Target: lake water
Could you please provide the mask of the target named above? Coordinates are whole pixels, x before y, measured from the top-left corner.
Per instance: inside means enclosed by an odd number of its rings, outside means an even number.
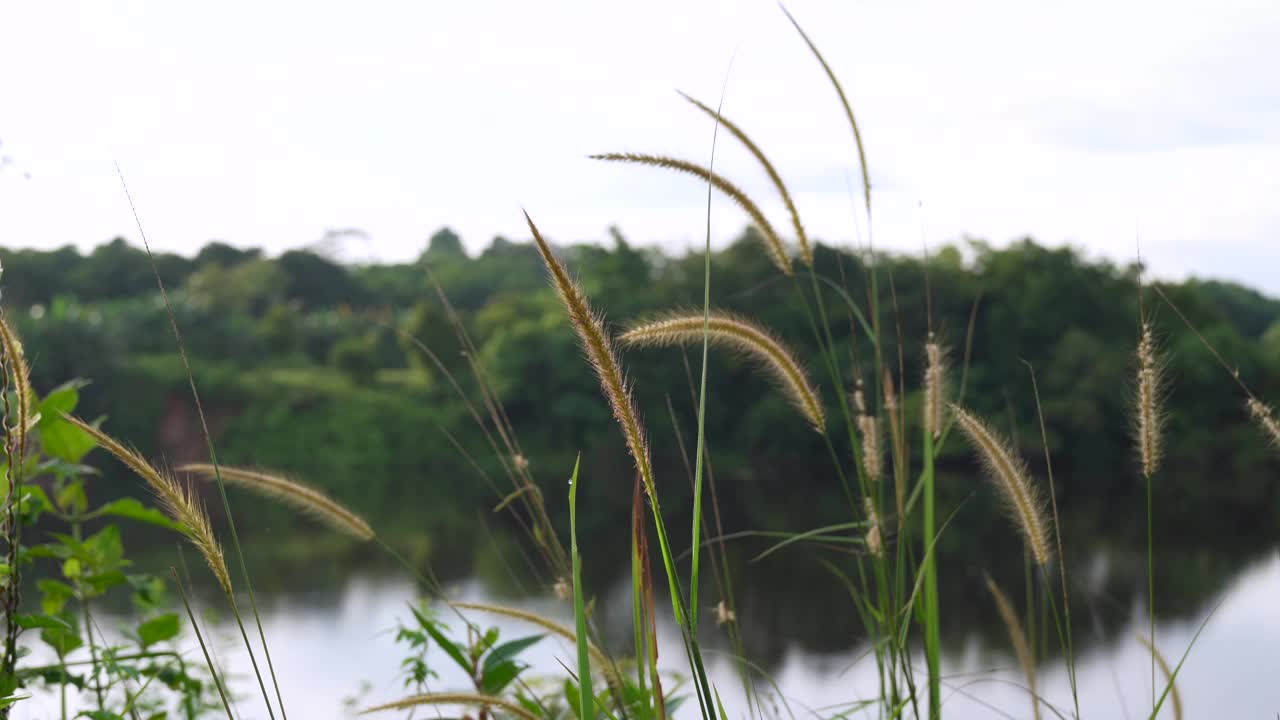
[[[335,720],[354,716],[349,700],[361,708],[405,695],[400,664],[405,652],[393,639],[398,619],[406,618],[416,590],[408,580],[352,574],[336,590],[279,594],[262,598],[265,628],[291,719]],[[1206,615],[1221,601],[1178,677],[1185,718],[1274,718],[1280,710],[1280,552],[1270,552],[1248,566],[1192,617],[1157,625],[1158,646],[1175,664]],[[1141,606],[1133,608],[1128,625],[1080,652],[1078,669],[1082,718],[1125,720],[1147,716],[1150,705],[1150,658],[1134,636],[1146,632],[1147,618]],[[1030,706],[1012,657],[974,633],[944,658],[943,714],[949,718],[1030,718]],[[796,718],[834,716],[841,704],[875,695],[876,671],[863,646],[822,654],[789,647],[771,672]],[[232,668],[239,715],[247,720],[266,717],[233,624],[214,622],[210,627],[221,661]],[[496,601],[479,580],[451,584],[450,594],[457,599],[500,602],[572,624],[571,607],[550,597]],[[748,717],[739,682],[729,661],[721,655],[711,657],[709,671],[732,717]],[[524,656],[537,672],[564,677],[559,663],[575,666],[574,649],[564,642],[546,638]],[[1069,715],[1071,703],[1065,668],[1060,661],[1043,664],[1039,674],[1042,694]],[[683,673],[678,635],[669,623],[659,628],[665,668]],[[57,717],[56,698],[39,695],[15,709],[14,718]],[[429,658],[441,676],[431,687],[440,690],[468,687],[465,676],[450,671],[445,658],[435,650]],[[507,639],[534,633],[533,629],[503,618],[476,618],[500,628]],[[1075,618],[1077,638],[1093,632],[1088,614]],[[692,718],[698,714],[691,702],[677,717]],[[183,641],[198,656],[193,639]],[[1173,717],[1167,706],[1160,717]],[[98,620],[109,629],[111,618]]]

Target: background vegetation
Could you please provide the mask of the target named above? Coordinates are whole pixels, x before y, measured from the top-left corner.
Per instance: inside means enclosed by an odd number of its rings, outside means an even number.
[[[634,471],[551,289],[534,245],[498,237],[475,258],[465,254],[460,238],[445,228],[433,234],[416,263],[350,267],[302,249],[269,259],[260,251],[211,242],[194,257],[156,256],[205,395],[222,462],[291,471],[375,520],[383,535],[406,541],[445,575],[469,572],[496,541],[477,535],[509,520],[490,513],[496,495],[477,470],[498,469],[448,382],[399,330],[423,340],[469,392],[474,382],[432,279],[466,323],[538,481],[557,485],[547,496],[557,526],[567,526],[567,506],[559,485],[582,449],[583,504],[594,509],[578,518],[589,575],[627,547],[626,529],[614,520],[629,513]],[[1064,533],[1082,558],[1105,547],[1143,547],[1142,485],[1134,480],[1126,398],[1137,331],[1136,265],[1118,266],[1023,240],[1001,250],[979,241],[940,248],[930,258],[880,257],[894,284],[881,281],[881,308],[897,306],[901,338],[925,337],[926,270],[941,338],[959,364],[971,315],[974,335],[965,400],[977,413],[997,420],[1031,458],[1040,458],[1039,433],[1022,359],[1036,366],[1060,489]],[[109,413],[112,430],[173,465],[207,458],[145,253],[118,238],[83,256],[74,249],[1,251],[5,303],[26,344],[38,390],[77,376],[99,380],[81,390],[81,415],[90,418]],[[1157,571],[1168,612],[1192,611],[1205,592],[1250,558],[1228,551],[1274,535],[1280,519],[1274,463],[1205,350],[1171,313],[1156,311],[1155,324],[1176,383],[1169,398],[1170,438],[1155,531],[1163,549]],[[726,530],[802,530],[844,520],[824,446],[744,360],[713,352],[706,427]],[[560,250],[593,299],[618,324],[665,306],[702,306],[702,254],[674,257],[634,246],[615,228],[612,246],[571,245]],[[1231,283],[1192,280],[1162,287],[1265,398],[1280,393],[1280,302]],[[799,297],[783,284],[750,230],[712,258],[712,305],[741,312],[786,334],[803,358],[818,358]],[[694,428],[693,382],[679,351],[636,351],[631,365],[663,482],[686,482],[667,402],[686,435]],[[965,503],[966,520],[942,536],[943,553],[984,564],[982,549],[1004,537],[996,502]],[[862,265],[854,254],[818,245],[815,268],[862,305],[867,298]],[[972,460],[962,443],[950,443],[939,460],[941,502],[952,508],[973,491]],[[310,524],[279,509],[243,503],[246,533],[271,533],[283,553]],[[832,313],[832,335],[842,354],[870,352],[850,342],[851,326],[842,310]],[[909,343],[902,350],[909,381],[921,376],[922,350]],[[674,487],[666,510],[682,525],[690,495]],[[109,465],[103,487],[108,496],[135,486]],[[773,598],[774,613],[801,625],[807,613],[786,613]],[[817,645],[832,635],[815,626],[808,636]],[[965,577],[962,585],[982,593],[980,581]],[[890,356],[898,330],[885,328]],[[832,286],[828,307],[843,308]],[[1135,588],[1111,588],[1122,601]],[[1121,555],[1120,567],[1143,557]]]

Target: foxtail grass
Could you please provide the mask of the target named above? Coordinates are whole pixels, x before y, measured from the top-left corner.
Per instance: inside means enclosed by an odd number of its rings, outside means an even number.
[[[358,515],[319,491],[300,482],[275,474],[243,468],[224,466],[215,467],[210,464],[192,463],[178,467],[177,471],[191,473],[205,480],[213,481],[219,471],[225,482],[248,489],[296,508],[319,519],[338,531],[362,541],[372,540],[375,536],[373,529]]]
[[[1280,424],[1277,420],[1273,409],[1256,398],[1250,397],[1245,405],[1250,416],[1271,445],[1276,449],[1280,451]]]
[[[8,418],[13,436],[12,441],[16,454],[20,457],[25,454],[34,398],[30,377],[30,368],[24,354],[21,341],[4,314],[0,312],[0,345],[3,351],[3,359],[14,379],[13,390],[16,398],[18,418],[16,422]]]
[[[135,473],[148,487],[156,498],[161,509],[183,529],[184,534],[205,560],[218,583],[230,601],[234,603],[234,594],[222,551],[205,511],[191,488],[180,483],[177,479],[153,466],[138,453],[124,445],[100,429],[74,416],[65,414],[65,418],[93,438],[100,446]]]
[[[699,177],[730,198],[745,211],[764,236],[766,250],[771,260],[780,271],[787,275],[792,275],[794,271],[781,239],[777,232],[754,201],[742,190],[722,176],[697,163],[663,155],[632,153],[603,153],[589,156],[604,161],[638,164],[669,169]]]
[[[966,410],[954,404],[949,407],[958,425],[971,442],[995,486],[1008,507],[1014,523],[1024,537],[1028,550],[1038,565],[1045,568],[1052,557],[1049,522],[1045,516],[1042,499],[1031,481],[1025,462],[1014,453],[1009,444],[985,423]]]
[[[868,414],[860,414],[857,419],[860,434],[862,441],[862,450],[864,469],[869,479],[873,481],[879,481],[883,473],[883,454],[880,447],[879,438],[879,424],[876,418]]]
[[[116,170],[146,253],[188,383],[203,437],[212,463],[217,467],[218,463],[214,445],[207,418],[174,311],[145,231],[122,171],[117,162]],[[282,718],[287,720],[287,712],[278,683],[256,600],[256,596],[224,483],[218,473],[216,483],[234,552],[238,562],[266,663]],[[234,598],[229,599],[255,675],[258,681],[270,719],[274,720],[275,714],[251,644]]]
[[[1153,479],[1163,455],[1162,432],[1164,413],[1162,405],[1163,381],[1162,368],[1150,323],[1144,318],[1141,323],[1141,330],[1136,353],[1137,365],[1135,406],[1133,410],[1133,426],[1138,459],[1146,487],[1147,531],[1148,599],[1149,633],[1153,639],[1155,635],[1154,581],[1153,496]],[[1151,646],[1151,670],[1152,706],[1155,706],[1155,680],[1156,652]]]
[[[1034,720],[1040,720],[1040,714],[1035,661],[1027,635],[1015,609],[1007,596],[990,576],[986,576],[985,581],[1008,633],[1017,658],[1028,683],[1027,688],[1031,698]]]
[[[773,333],[754,322],[733,314],[721,311],[713,311],[706,317],[701,313],[671,313],[635,323],[620,337],[624,344],[640,347],[660,347],[695,344],[703,341],[704,328],[711,342],[737,350],[755,359],[782,387],[787,397],[815,430],[821,433],[825,430],[825,413],[817,390],[810,382],[805,371],[793,352],[782,343]]]
[[[802,262],[811,268],[814,264],[813,251],[793,200],[780,175],[772,163],[754,141],[736,124],[713,109],[696,99],[680,91],[682,97],[705,113],[718,120],[719,124],[731,133],[758,161],[774,185],[786,206],[793,226],[800,252]]]
[[[377,712],[410,710],[421,706],[463,705],[479,707],[483,710],[487,708],[499,708],[522,720],[540,720],[537,716],[518,704],[496,696],[468,693],[435,693],[411,696],[393,702],[364,709],[359,712],[360,716]]]
[[[884,549],[883,542],[883,533],[880,518],[872,498],[868,497],[864,499],[864,509],[867,516],[868,529],[864,537],[864,541],[868,552],[878,558],[883,556]]]
[[[1136,353],[1137,362],[1136,393],[1134,412],[1134,436],[1142,473],[1147,480],[1155,475],[1163,455],[1162,430],[1164,419],[1162,400],[1164,380],[1161,364],[1150,324],[1143,320],[1140,338]]]
[[[931,333],[926,346],[926,365],[924,382],[925,396],[924,417],[927,430],[935,440],[940,437],[943,429],[945,408],[947,403],[946,394],[947,367],[944,349]]]
[[[852,130],[856,144],[860,168],[863,180],[863,196],[868,215],[871,207],[871,187],[865,150],[860,130],[845,91],[834,72],[814,43],[787,9],[782,5],[782,10],[799,34],[822,67],[838,96]]]
[[[5,625],[3,655],[0,672],[10,676],[14,673],[19,658],[17,641],[20,630],[16,619],[21,603],[21,526],[18,511],[22,496],[22,487],[28,436],[38,417],[33,411],[34,395],[30,379],[30,370],[19,337],[9,323],[6,315],[0,309],[0,348],[3,364],[0,368],[3,379],[1,390],[4,413],[4,449],[6,491],[4,502],[3,535],[7,546],[5,559],[8,575],[3,594],[3,613],[6,619]],[[11,377],[17,408],[10,407],[9,394]],[[12,417],[12,411],[16,409],[17,418]]]
[[[685,599],[674,561],[670,542],[662,515],[647,440],[626,379],[602,317],[593,310],[585,294],[552,251],[526,211],[525,218],[548,271],[552,284],[561,300],[622,432],[648,496],[670,592],[673,612],[677,624],[681,629],[687,655],[695,677],[695,687],[704,718],[710,718],[708,707],[712,696],[689,607]]]
[[[603,317],[592,308],[584,292],[553,253],[530,217],[525,212],[525,218],[550,275],[552,283],[564,305],[584,351],[601,385],[602,390],[624,435],[625,440],[647,492],[652,499],[657,494],[647,439],[626,378],[611,339],[605,328]]]

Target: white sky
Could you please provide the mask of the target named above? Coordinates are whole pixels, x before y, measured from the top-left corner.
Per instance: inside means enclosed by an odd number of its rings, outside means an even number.
[[[232,4],[11,3],[0,7],[0,180],[0,244],[49,248],[71,243],[87,248],[116,235],[138,239],[112,162],[119,160],[154,246],[190,253],[212,238],[277,251],[314,242],[330,228],[361,228],[372,238],[352,259],[415,257],[432,231],[448,223],[477,251],[496,233],[524,239],[521,206],[560,241],[604,238],[606,225],[617,222],[633,241],[679,249],[701,241],[706,187],[666,171],[599,164],[584,155],[613,150],[663,152],[706,162],[712,124],[673,92],[679,87],[715,105],[732,57],[724,112],[747,130],[780,167],[813,236],[850,243],[856,233],[848,182],[858,183],[853,141],[827,79],[775,4],[767,0],[703,2],[523,2]],[[912,250],[972,234],[1002,243],[1022,233],[1125,261],[1132,258],[1136,231],[1149,264],[1163,277],[1209,274],[1280,292],[1280,2],[817,2],[796,0],[789,6],[840,75],[857,112],[870,157],[877,245]],[[765,175],[723,135],[716,167],[758,199],[780,228],[787,224]],[[720,241],[740,231],[746,216],[717,200],[713,232]]]

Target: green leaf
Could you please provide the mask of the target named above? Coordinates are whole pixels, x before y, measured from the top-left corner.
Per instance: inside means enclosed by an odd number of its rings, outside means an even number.
[[[491,667],[513,660],[521,653],[544,638],[544,635],[535,635],[528,637],[514,640],[495,647],[485,658],[483,668],[485,672]]]
[[[15,616],[15,621],[18,626],[24,629],[43,629],[47,628],[52,629],[64,629],[70,631],[74,631],[71,625],[64,620],[53,615],[42,615],[20,614]]]
[[[449,656],[459,667],[469,674],[472,669],[471,664],[466,655],[459,647],[440,632],[435,623],[415,608],[409,606],[412,612],[422,627],[431,637]]]
[[[127,582],[127,576],[122,572],[118,570],[111,570],[106,572],[89,575],[83,578],[82,582],[94,591],[95,596],[105,593],[108,589]]]
[[[81,575],[82,567],[81,562],[75,558],[69,558],[63,563],[62,571],[64,576],[71,579],[77,578]]]
[[[176,614],[170,613],[155,617],[142,623],[138,628],[138,635],[141,643],[144,648],[150,645],[174,638],[179,632],[179,619]]]
[[[40,633],[40,639],[55,650],[59,655],[64,656],[81,647],[83,642],[77,631],[58,628],[43,628]]]
[[[38,485],[24,484],[22,488],[22,497],[19,504],[19,512],[24,523],[31,524],[35,522],[43,512],[53,507],[44,490]]]
[[[161,578],[148,574],[136,574],[127,576],[127,581],[134,591],[133,600],[138,607],[143,610],[155,609],[164,604],[167,596],[165,583]]]
[[[0,698],[0,708],[6,708],[22,700],[27,699],[32,696],[28,695],[10,695],[6,697]]]
[[[508,660],[489,666],[488,663],[482,673],[481,684],[485,694],[495,695],[499,694],[526,669],[525,665],[518,663],[514,660]]]
[[[70,585],[56,580],[48,579],[39,579],[37,583],[37,587],[41,594],[41,609],[47,615],[54,615],[61,612],[68,600],[74,597],[74,590]]]
[[[38,408],[40,419],[37,426],[43,448],[46,454],[70,463],[77,463],[91,450],[96,446],[96,441],[87,433],[65,419],[61,413],[72,413],[79,401],[78,389],[87,383],[81,381],[71,381],[52,391],[43,399]]]
[[[96,509],[93,514],[97,516],[106,515],[121,517],[178,531],[182,531],[182,526],[172,521],[160,511],[146,506],[135,498],[123,498],[105,504]]]
[[[55,496],[57,507],[67,513],[77,515],[84,513],[88,504],[87,496],[81,481],[75,480],[67,484],[58,491]]]
[[[114,570],[129,564],[124,558],[124,550],[119,528],[115,525],[109,525],[83,541],[83,548],[89,560],[99,572]]]

